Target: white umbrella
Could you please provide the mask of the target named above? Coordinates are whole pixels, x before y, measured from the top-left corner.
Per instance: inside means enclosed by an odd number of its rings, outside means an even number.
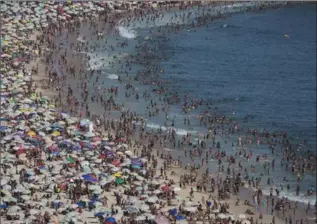
[[[29,210],[29,211],[31,215],[35,215],[39,213],[41,211],[34,209],[33,209]]]
[[[102,193],[104,191],[101,189],[96,189],[92,192],[95,194],[97,194],[97,195]]]
[[[22,195],[21,198],[26,201],[30,200],[32,198],[28,195]]]
[[[217,215],[218,218],[223,219],[227,219],[231,217],[232,216],[225,214],[221,213]]]
[[[244,214],[239,214],[238,217],[240,219],[246,219],[248,217]]]
[[[18,206],[13,206],[8,208],[8,213],[13,212],[11,213],[16,212],[17,212],[21,210],[22,209]]]
[[[162,191],[157,189],[158,190],[154,190],[153,192],[154,194],[158,194],[162,193]]]
[[[2,178],[4,179],[0,179],[0,185],[2,186],[6,185],[9,181],[9,179],[8,179]]]
[[[99,189],[100,189],[102,188],[98,185],[90,185],[89,184],[88,189],[92,191]]]
[[[129,156],[133,156],[134,154],[134,153],[128,150],[124,152],[126,153],[125,154]]]
[[[219,213],[221,211],[219,209],[215,209],[210,211],[213,213]]]
[[[141,176],[136,176],[136,179],[140,181],[144,181],[142,180],[146,179]]]
[[[144,212],[149,210],[150,208],[148,205],[144,204],[142,205],[138,208],[142,211],[144,211]]]
[[[184,210],[190,212],[196,212],[197,210],[197,208],[195,207],[184,207]]]
[[[158,200],[159,199],[155,196],[153,196],[148,198],[145,200],[149,203],[156,203]]]
[[[174,186],[173,191],[178,192],[176,191],[181,191],[182,189],[178,187],[175,187]]]

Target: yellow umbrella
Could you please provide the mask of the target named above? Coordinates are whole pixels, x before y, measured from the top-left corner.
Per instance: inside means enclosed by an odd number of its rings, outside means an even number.
[[[60,136],[61,133],[59,131],[55,131],[51,134],[54,136]]]
[[[37,96],[36,93],[32,93],[30,98],[33,100],[35,100]]]
[[[36,136],[36,133],[33,131],[29,131],[27,134],[31,137]]]
[[[121,173],[118,172],[113,175],[116,177],[121,177]]]

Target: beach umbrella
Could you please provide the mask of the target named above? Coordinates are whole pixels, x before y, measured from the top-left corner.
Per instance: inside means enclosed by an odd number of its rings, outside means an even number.
[[[138,186],[142,186],[144,184],[142,182],[138,181],[134,181],[133,184]]]
[[[242,224],[250,224],[252,223],[248,220],[244,220],[243,219]]]
[[[212,203],[210,201],[206,201],[206,205],[209,209],[211,207]]]
[[[121,177],[122,175],[122,174],[118,172],[113,175],[116,177]]]
[[[238,219],[246,219],[248,217],[244,214],[239,214],[238,217]]]
[[[158,201],[158,197],[157,196],[153,196],[148,198],[147,197],[146,202],[151,203],[156,203]]]
[[[139,210],[137,208],[130,206],[129,207],[125,207],[123,210],[131,214],[139,213]]]
[[[0,205],[0,209],[4,209],[8,208],[7,204],[5,203],[1,203]]]
[[[94,194],[98,195],[102,193],[104,191],[101,189],[95,189],[94,191],[93,189],[93,194]],[[98,203],[97,201],[96,203]],[[102,205],[101,203],[100,205]]]
[[[197,207],[185,207],[183,208],[185,211],[192,212],[196,212],[197,211]]]
[[[176,216],[178,212],[177,209],[178,208],[174,208],[169,210],[169,214],[173,216]]]
[[[86,181],[88,181],[94,183],[98,182],[98,179],[95,177],[89,174],[84,174],[86,175],[82,175],[82,178]]]
[[[213,213],[219,213],[221,211],[219,209],[215,209],[210,211]]]
[[[80,126],[81,126],[85,127],[90,125],[91,123],[91,121],[87,119],[82,119],[80,122]]]
[[[6,196],[2,198],[2,201],[7,202],[15,202],[15,204],[18,200],[15,198],[11,196]]]
[[[85,137],[90,138],[90,137],[94,137],[96,135],[92,132],[87,132],[86,134],[85,132]]]
[[[161,188],[163,192],[171,192],[172,190],[172,188],[166,185]]]
[[[123,178],[116,178],[115,182],[118,184],[122,184],[126,182],[125,181]]]
[[[144,212],[148,211],[150,208],[148,205],[144,204],[140,206],[139,209]]]
[[[94,214],[96,215],[94,216],[98,217],[102,217],[107,213],[103,212],[99,212]]]
[[[176,216],[176,220],[181,221],[179,220],[184,220],[186,218],[184,216],[178,215]]]
[[[158,194],[162,193],[162,191],[158,189],[156,190],[155,191],[154,189],[153,194]]]
[[[90,185],[89,184],[88,189],[92,191],[99,189],[100,189],[102,188],[98,185]]]
[[[227,219],[231,217],[232,216],[230,216],[226,214],[221,213],[217,215],[217,218],[222,219]]]
[[[140,181],[143,181],[145,178],[141,176],[136,176],[136,179]]]
[[[8,213],[13,213],[17,212],[21,210],[21,207],[14,205],[16,206],[12,206],[8,208]]]
[[[181,191],[182,189],[178,187],[175,187],[174,186],[173,191],[178,192],[176,191]]]
[[[105,222],[110,224],[111,223],[115,223],[116,221],[117,220],[113,217],[107,217],[105,220]]]
[[[161,215],[157,216],[156,215],[155,222],[158,224],[169,224],[170,223],[168,219],[165,217]]]
[[[75,161],[72,157],[68,157],[67,159],[66,157],[67,162],[71,163],[75,163]]]
[[[30,131],[26,134],[31,137],[36,136],[36,133],[34,131]]]
[[[131,167],[134,169],[140,169],[142,168],[138,165],[132,165]]]
[[[32,198],[28,195],[22,195],[21,198],[26,201],[30,200]]]
[[[134,155],[133,152],[132,152],[128,150],[124,152],[126,153],[125,154],[129,156],[133,156]]]

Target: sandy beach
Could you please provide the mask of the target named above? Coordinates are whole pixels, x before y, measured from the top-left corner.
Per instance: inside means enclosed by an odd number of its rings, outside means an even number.
[[[162,12],[192,7],[200,3],[194,2],[180,3],[104,2],[99,3],[85,2],[62,3],[52,2],[43,3],[27,2],[7,3],[3,19],[1,46],[1,132],[0,201],[1,223],[162,223],[235,223],[239,224],[316,223],[316,205],[292,201],[279,197],[275,191],[270,197],[263,194],[258,180],[244,180],[245,171],[241,164],[248,164],[248,156],[242,146],[238,148],[236,157],[225,155],[226,150],[215,147],[207,149],[200,139],[196,148],[187,155],[184,148],[192,146],[189,135],[178,141],[174,130],[159,133],[149,132],[144,129],[145,119],[115,100],[121,93],[129,101],[128,95],[139,97],[132,84],[123,90],[115,86],[104,90],[98,79],[98,69],[89,69],[89,55],[80,53],[86,49],[93,51],[90,43],[99,38],[106,38],[109,32],[119,32],[117,24],[128,18],[150,19],[145,14],[153,14],[159,17]],[[176,144],[189,144],[179,149],[185,157],[198,157],[201,161],[201,167],[192,163],[185,164],[170,152],[176,148]],[[219,163],[216,170],[207,170],[208,155],[214,154],[210,163]],[[314,163],[308,157],[307,162],[310,166],[303,169],[314,174]],[[223,14],[216,17],[204,18],[206,22],[222,18]],[[301,173],[301,163],[295,163],[294,169]],[[145,82],[153,80],[140,74],[140,79]],[[128,43],[117,41],[117,46],[124,48]],[[110,43],[103,46],[110,51],[115,46]],[[160,113],[160,109],[149,109],[148,113]],[[131,60],[126,61],[121,57],[126,70]],[[94,89],[95,95],[89,95],[89,88]],[[220,139],[214,133],[209,138]],[[221,162],[226,164],[227,170],[220,166]],[[118,113],[117,117],[110,116],[114,111]],[[87,80],[95,80],[91,87]],[[213,5],[204,1],[202,5]]]

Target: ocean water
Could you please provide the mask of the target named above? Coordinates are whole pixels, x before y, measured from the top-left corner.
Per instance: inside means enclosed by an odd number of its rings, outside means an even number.
[[[133,80],[139,70],[144,68],[140,64],[131,66],[127,77],[120,66],[121,62],[140,52],[140,46],[146,47],[152,54],[154,58],[151,62],[162,67],[165,71],[154,77],[170,83],[169,90],[178,93],[181,99],[187,94],[194,98],[201,98],[208,102],[212,101],[220,114],[224,114],[239,122],[244,128],[250,128],[285,131],[295,138],[306,139],[310,150],[316,151],[316,4],[312,3],[274,9],[269,9],[258,12],[236,13],[224,19],[215,20],[202,27],[192,28],[188,26],[176,32],[162,33],[158,29],[165,30],[173,23],[184,25],[197,22],[197,17],[203,12],[194,8],[189,10],[193,13],[185,18],[179,16],[178,12],[165,12],[159,19],[128,22],[123,20],[118,23],[113,32],[108,34],[104,39],[91,41],[101,47],[96,50],[88,53],[91,58],[87,69],[94,69],[103,70],[99,80],[104,82],[103,87],[119,86],[120,91],[117,100],[126,107],[146,117],[148,121],[147,126],[148,130],[160,128],[164,131],[171,129],[176,129],[178,135],[185,135],[189,132],[196,136],[201,132],[206,132],[205,128],[200,126],[197,120],[192,122],[190,127],[183,125],[183,119],[189,117],[181,112],[181,105],[172,105],[168,111],[168,116],[175,119],[175,126],[165,125],[165,114],[152,117],[148,116],[145,107],[149,105],[150,101],[145,99],[135,100],[133,97],[126,101],[124,94],[124,84],[129,83],[135,85],[140,93],[147,91],[151,93],[152,100],[159,102],[160,97],[152,93],[153,85],[141,85]],[[277,186],[283,184],[283,177],[288,178],[292,191],[281,191],[281,196],[286,196],[290,199],[306,203],[316,203],[315,195],[307,198],[304,194],[308,188],[316,188],[316,181],[314,175],[306,175],[301,183],[301,196],[295,196],[296,180],[291,174],[281,169],[277,159],[276,171],[270,174]],[[272,159],[267,146],[260,145],[251,147],[255,155],[269,154],[268,160]],[[220,7],[216,10],[241,11],[241,5],[237,4],[230,7]],[[103,110],[97,104],[92,102],[90,106],[98,114],[102,114]],[[187,162],[180,151],[174,148],[171,153],[182,158]],[[236,152],[229,142],[226,147],[228,154]],[[116,46],[118,41],[125,42],[129,45],[124,48]],[[248,123],[242,123],[243,119],[248,114],[251,118]],[[217,169],[216,163],[209,163],[211,171]],[[202,111],[198,110],[191,113],[191,119]],[[264,181],[269,176],[258,173],[254,177],[262,176]],[[263,186],[265,194],[269,194],[269,186]],[[113,50],[105,50],[103,46],[114,46]],[[236,135],[227,140],[236,141]],[[221,145],[225,145],[224,140],[220,136]],[[88,33],[84,27],[80,33]],[[113,112],[114,116],[118,116],[119,112]],[[244,161],[245,165],[249,165],[250,161]],[[119,77],[124,81],[118,82]],[[198,165],[201,160],[197,159]]]

